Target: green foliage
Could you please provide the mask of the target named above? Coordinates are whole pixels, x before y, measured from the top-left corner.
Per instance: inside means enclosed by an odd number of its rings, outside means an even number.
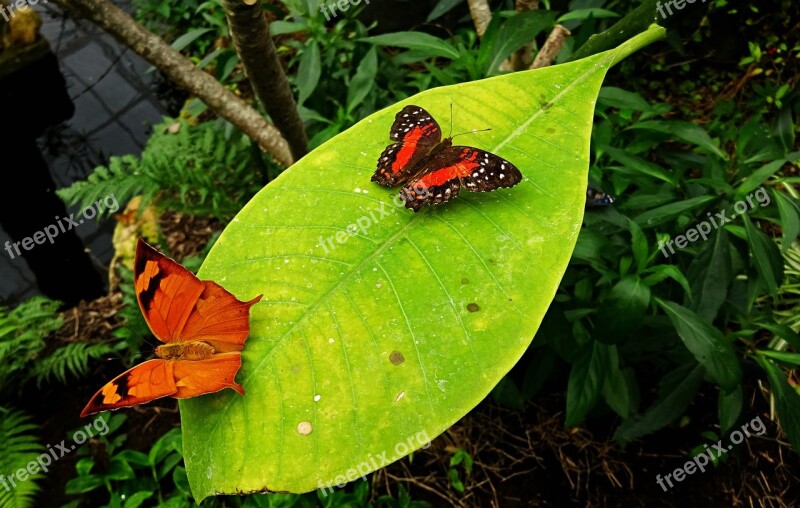
[[[55,348],[49,348],[45,339],[63,325],[63,319],[58,313],[59,302],[40,297],[34,297],[24,302],[16,308],[10,311],[0,307],[0,362],[5,366],[0,371],[0,392],[11,393],[33,379],[38,387],[44,382],[50,382],[53,378],[63,384],[71,377],[81,377],[89,371],[89,359],[97,359],[115,350],[107,344],[96,344],[82,342],[60,344]]]
[[[38,386],[43,382],[49,382],[53,377],[62,384],[66,383],[69,377],[80,377],[88,372],[90,359],[97,360],[114,351],[114,348],[106,344],[72,343],[67,343],[35,363],[34,372]]]
[[[185,474],[180,464],[182,457],[180,429],[173,429],[156,441],[147,454],[122,448],[127,436],[115,432],[121,428],[127,417],[122,414],[114,414],[108,421],[109,430],[106,435],[98,438],[100,444],[95,448],[102,450],[99,456],[86,456],[90,452],[84,447],[77,453],[84,456],[76,463],[77,476],[69,481],[64,489],[67,494],[82,495],[99,489],[108,491],[110,502],[105,506],[137,506],[150,499],[157,501],[159,506],[186,506],[192,501],[188,490],[181,488],[186,485]],[[167,496],[162,490],[162,479],[167,483],[172,482],[173,487]]]
[[[465,490],[463,482],[461,479],[458,467],[459,465],[463,469],[465,476],[468,477],[471,473],[473,465],[473,459],[469,453],[462,449],[458,449],[453,454],[450,460],[450,468],[448,472],[448,476],[451,486],[455,491],[463,494]]]
[[[123,325],[114,331],[115,336],[123,341],[130,355],[128,359],[129,367],[133,362],[135,353],[139,352],[152,335],[139,306],[133,280],[133,272],[120,264],[118,271],[120,278],[119,287],[123,297],[123,302],[117,316],[121,319]]]
[[[183,120],[166,120],[154,128],[154,133],[140,156],[111,157],[108,167],[99,167],[85,180],[58,191],[59,196],[71,205],[78,204],[84,206],[113,193],[121,203],[140,193],[143,197],[142,207],[154,200],[160,209],[171,209],[186,214],[230,218],[266,182],[265,169],[259,156],[254,160],[250,140],[230,127],[228,123],[206,122],[193,127]]]
[[[190,493],[183,462],[183,449],[180,429],[175,427],[159,438],[146,453],[126,448],[127,435],[123,433],[127,417],[123,414],[105,414],[99,417],[106,419],[109,431],[103,436],[95,436],[96,442],[91,451],[88,447],[82,447],[75,453],[80,457],[76,465],[76,476],[68,481],[64,491],[68,494],[81,497],[70,503],[69,507],[93,506],[83,499],[103,499],[105,508],[119,507],[136,508],[140,506],[188,507],[196,504]],[[256,494],[237,496],[220,496],[203,500],[199,506],[206,508],[226,507],[247,508],[314,508],[321,506],[328,508],[426,508],[427,504],[412,500],[405,489],[400,485],[398,497],[380,496],[375,504],[370,501],[370,490],[368,481],[359,481],[345,489],[333,488],[303,495],[291,494]],[[0,455],[0,465],[4,464]]]
[[[588,212],[569,267],[537,338],[528,372],[542,365],[541,359],[554,353],[570,366],[567,400],[567,425],[579,424],[586,416],[611,409],[623,418],[615,436],[624,442],[655,431],[680,418],[705,381],[720,387],[720,422],[728,431],[742,414],[742,363],[765,330],[787,339],[767,346],[764,353],[797,346],[797,320],[787,315],[795,330],[776,322],[775,315],[783,291],[794,291],[798,272],[784,272],[777,235],[786,250],[797,239],[800,204],[791,186],[800,156],[792,147],[796,145],[792,108],[777,113],[782,121],[756,117],[738,127],[711,120],[709,131],[694,123],[664,118],[671,108],[664,103],[648,104],[639,94],[609,87],[600,92],[593,135],[594,160],[589,177],[617,197],[614,207]],[[781,421],[790,437],[799,433],[787,390],[775,389]],[[766,369],[766,360],[760,363],[775,386],[778,368]],[[655,388],[653,374],[661,377],[654,399],[649,393]],[[773,224],[780,227],[782,235],[773,233]]]
[[[27,480],[21,482],[15,473],[21,469],[25,469],[30,462],[35,462],[37,457],[45,451],[45,447],[38,443],[35,434],[39,429],[37,425],[30,422],[30,419],[24,412],[0,406],[0,474],[4,476],[2,485],[0,489],[0,508],[23,508],[35,506],[35,496],[41,490],[37,483],[42,477],[41,471],[28,476]],[[12,479],[7,479],[10,474],[13,478],[14,484],[12,485]]]
[[[5,392],[15,389],[23,382],[28,380],[31,376],[30,366],[37,360],[38,356],[46,346],[45,337],[62,326],[63,320],[57,313],[59,302],[40,297],[34,297],[24,302],[16,308],[10,311],[5,308],[0,307],[0,362],[4,367],[0,371],[0,391]]]

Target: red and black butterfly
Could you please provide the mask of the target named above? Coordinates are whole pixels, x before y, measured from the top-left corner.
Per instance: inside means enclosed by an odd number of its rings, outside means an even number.
[[[401,194],[407,208],[417,211],[425,204],[436,205],[444,203],[456,197],[462,188],[474,192],[485,192],[511,187],[519,183],[522,178],[520,171],[510,162],[496,155],[473,147],[452,145],[452,137],[442,138],[442,133],[438,124],[426,110],[418,106],[410,105],[404,107],[396,116],[390,132],[390,138],[395,142],[385,148],[378,161],[376,171],[371,180],[381,185],[390,187],[399,184],[404,184]]]

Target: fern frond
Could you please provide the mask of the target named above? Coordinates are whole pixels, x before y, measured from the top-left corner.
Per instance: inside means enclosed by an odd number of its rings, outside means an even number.
[[[83,376],[89,371],[89,359],[98,359],[114,351],[113,347],[104,343],[93,344],[85,343],[68,343],[48,356],[40,359],[35,364],[33,373],[37,381],[37,386],[53,377],[62,383],[66,383],[68,376],[75,377]]]
[[[34,506],[35,495],[40,489],[36,482],[42,477],[41,473],[29,475],[27,481],[21,482],[15,476],[13,486],[8,476],[15,474],[19,469],[24,468],[41,454],[45,452],[45,448],[37,440],[34,434],[40,428],[35,424],[30,422],[30,418],[22,411],[0,407],[0,474],[5,476],[5,485],[0,484],[0,508],[25,508]]]
[[[59,197],[69,205],[77,205],[81,208],[88,207],[112,194],[120,203],[124,203],[134,196],[142,195],[145,202],[150,201],[159,190],[158,185],[150,179],[144,177],[140,167],[139,161],[136,157],[128,155],[120,157],[111,157],[107,167],[99,167],[84,181],[77,182],[70,186],[56,191]],[[100,214],[109,212],[108,208],[102,208]]]
[[[0,363],[3,367],[0,371],[0,391],[15,385],[14,380],[18,381],[28,375],[29,365],[45,347],[44,338],[62,326],[63,320],[57,313],[59,302],[40,297],[34,297],[24,302],[10,312],[0,307]]]
[[[131,156],[111,157],[108,166],[97,168],[86,180],[56,192],[67,204],[85,207],[113,193],[121,204],[138,194],[142,196],[142,206],[154,200],[159,208],[176,210],[187,215],[211,216],[223,219],[231,218],[264,184],[261,180],[263,162],[255,156],[250,140],[237,130],[227,129],[224,123],[206,122],[193,126],[182,120],[168,119],[155,127],[152,135],[139,158]],[[177,130],[172,128],[176,123],[180,126]]]

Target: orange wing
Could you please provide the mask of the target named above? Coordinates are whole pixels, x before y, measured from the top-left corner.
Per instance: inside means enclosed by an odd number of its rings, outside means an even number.
[[[108,383],[95,394],[81,413],[81,418],[101,411],[117,409],[151,401],[163,397],[175,394],[178,390],[173,372],[174,362],[158,359],[153,359],[138,365],[118,376]]]
[[[248,302],[242,302],[214,281],[202,281],[184,267],[160,253],[140,238],[137,247],[134,275],[135,288],[140,307],[147,322],[156,337],[163,342],[202,340],[209,342],[219,352],[239,351],[243,349],[245,340],[249,334],[249,308],[261,299],[261,295]]]
[[[181,399],[218,391],[228,387],[237,391],[240,395],[244,395],[244,390],[242,386],[236,383],[234,379],[241,365],[241,352],[229,352],[215,355],[207,359],[196,361],[174,361],[174,377],[177,391],[174,397]]]
[[[140,238],[137,247],[134,274],[135,289],[141,310],[151,330],[158,339],[166,343],[176,343],[175,347],[161,346],[155,350],[161,358],[145,362],[116,377],[95,394],[80,415],[85,416],[101,411],[131,406],[167,396],[186,398],[230,388],[244,396],[244,388],[234,381],[241,364],[241,352],[249,332],[249,308],[261,299],[262,294],[248,302],[242,302],[214,281],[202,281],[184,267],[160,253]]]

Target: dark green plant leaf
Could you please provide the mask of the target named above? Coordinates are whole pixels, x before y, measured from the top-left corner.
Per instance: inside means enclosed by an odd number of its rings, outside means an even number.
[[[710,377],[727,392],[734,390],[740,385],[742,375],[739,360],[729,340],[718,330],[700,319],[697,314],[688,309],[673,302],[666,301],[656,298],[656,302],[665,310],[681,340],[701,365],[705,367]]]
[[[213,30],[214,29],[208,28],[204,28],[200,29],[195,29],[188,32],[177,38],[171,45],[176,51],[180,51],[184,49],[200,37]]]
[[[757,362],[767,374],[776,404],[778,416],[782,429],[789,439],[795,451],[800,452],[800,395],[788,384],[785,374],[770,360],[760,355],[754,357]]]
[[[741,413],[743,406],[743,391],[740,384],[736,389],[728,393],[720,391],[718,397],[718,411],[721,430],[722,434],[727,434],[735,425]]]
[[[313,93],[317,86],[321,76],[322,66],[319,46],[316,41],[311,41],[305,49],[301,56],[297,73],[298,103],[301,104]]]
[[[552,372],[557,360],[555,352],[549,347],[545,347],[536,350],[532,359],[528,365],[521,389],[521,394],[524,400],[528,400],[537,394],[549,377]]]
[[[376,48],[372,47],[367,53],[360,63],[354,76],[350,83],[348,91],[347,106],[348,112],[352,112],[367,96],[372,89],[374,85],[377,72],[377,53]]]
[[[674,219],[678,215],[716,200],[716,196],[700,196],[682,201],[669,204],[652,209],[642,213],[633,219],[643,228],[651,228]]]
[[[434,8],[428,16],[425,22],[430,22],[437,19],[445,14],[464,1],[465,0],[439,0],[439,1],[434,7]]]
[[[524,400],[519,390],[512,380],[505,376],[495,387],[492,391],[492,396],[497,403],[510,409],[519,410],[523,409],[524,405]]]
[[[605,146],[601,149],[613,159],[623,165],[620,170],[631,175],[639,173],[653,177],[675,186],[675,176],[667,172],[661,166],[645,160],[620,149],[608,146]]]
[[[705,129],[696,124],[690,122],[674,120],[651,120],[653,121],[639,122],[629,127],[632,129],[645,129],[665,133],[678,138],[686,142],[703,148],[722,159],[727,161],[727,157],[712,140]]]
[[[781,192],[773,189],[772,193],[779,209],[780,219],[780,223],[783,230],[781,246],[781,251],[784,255],[800,233],[800,217],[798,214],[798,205],[790,198]]]
[[[240,298],[265,297],[251,310],[251,329],[238,378],[247,392],[243,398],[230,390],[180,401],[186,471],[196,501],[217,493],[272,491],[303,492],[348,481],[402,457],[437,436],[484,399],[527,349],[564,273],[582,223],[594,102],[607,68],[640,47],[663,36],[662,28],[655,27],[617,49],[568,64],[429,90],[368,117],[304,157],[256,195],[222,233],[199,271],[200,278],[216,280]],[[525,177],[518,186],[487,194],[464,193],[451,203],[415,213],[394,204],[399,189],[386,189],[369,182],[397,111],[409,103],[421,105],[446,125],[453,104],[454,133],[491,126],[472,143],[515,162]]]
[[[590,341],[583,349],[573,364],[570,373],[568,384],[565,426],[573,426],[579,424],[594,406],[603,386],[606,371],[611,365],[609,358],[609,351],[611,347],[596,341]]]
[[[458,58],[460,54],[457,49],[447,42],[434,36],[421,32],[394,32],[392,33],[384,34],[360,39],[360,41],[383,46],[393,46],[425,52],[429,58],[434,57],[440,57],[454,59]]]
[[[618,414],[624,419],[628,418],[636,408],[636,398],[632,387],[635,386],[635,380],[632,379],[633,373],[630,369],[624,370],[619,366],[619,354],[616,346],[610,346],[608,349],[608,365],[606,368],[605,377],[602,389],[602,395],[607,404]]]
[[[608,344],[618,343],[630,331],[639,327],[650,303],[651,292],[649,287],[637,276],[628,276],[618,281],[604,300],[596,315],[596,338]]]
[[[754,264],[761,280],[765,283],[766,287],[771,295],[777,296],[779,287],[783,278],[783,260],[777,247],[761,230],[755,227],[750,219],[746,215],[742,215],[743,221],[748,243],[750,247]]]
[[[615,432],[614,438],[624,443],[655,431],[665,426],[682,415],[685,410],[693,399],[702,382],[705,371],[701,364],[680,366],[661,381],[659,399],[645,413],[632,417],[624,422]]]
[[[536,36],[546,28],[552,26],[554,17],[551,11],[545,10],[532,10],[514,16],[505,21],[490,40],[485,36],[481,44],[481,54],[485,51],[484,46],[489,45],[491,52],[491,58],[485,68],[485,75],[493,73],[512,53],[528,42],[532,41]]]
[[[573,20],[583,20],[591,18],[599,19],[606,18],[619,17],[620,15],[610,10],[599,8],[586,8],[584,9],[577,9],[571,10],[567,13],[559,17],[557,21],[558,23],[562,23]]]
[[[727,298],[729,285],[733,276],[731,266],[730,245],[726,229],[718,229],[710,242],[703,246],[703,251],[693,262],[693,270],[689,274],[694,274],[692,292],[694,305],[693,309],[701,319],[709,324],[713,322],[720,308]]]

